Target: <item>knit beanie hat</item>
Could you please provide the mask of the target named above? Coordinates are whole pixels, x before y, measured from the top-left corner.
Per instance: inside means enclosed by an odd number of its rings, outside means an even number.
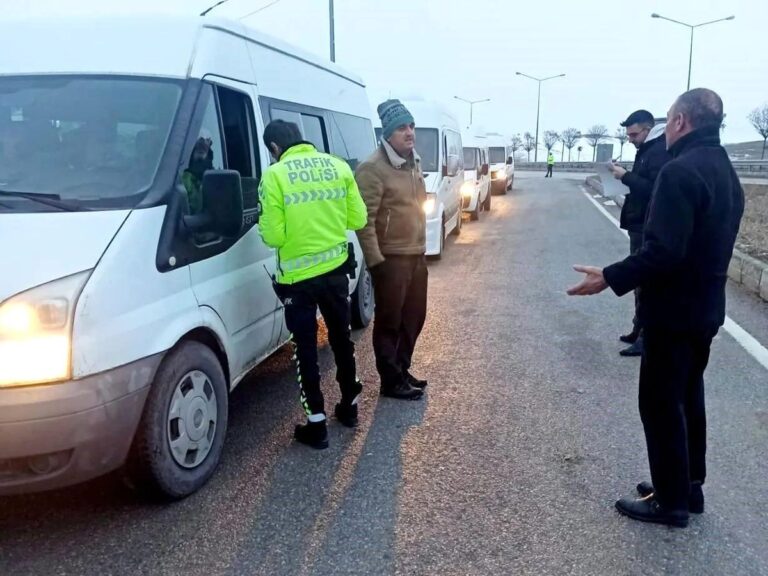
[[[414,119],[412,115],[402,103],[396,99],[390,99],[378,105],[377,112],[381,120],[382,126],[382,135],[385,140],[389,138],[398,127],[414,123]]]

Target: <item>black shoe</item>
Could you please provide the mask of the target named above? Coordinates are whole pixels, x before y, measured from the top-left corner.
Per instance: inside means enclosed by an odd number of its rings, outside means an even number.
[[[634,330],[630,333],[625,335],[619,336],[619,340],[627,344],[634,344],[640,336],[640,330],[636,329],[632,329]]]
[[[407,383],[412,387],[418,389],[422,390],[426,388],[428,384],[428,380],[420,380],[413,376],[410,372],[406,372],[405,375]]]
[[[691,484],[691,488],[689,498],[689,513],[702,514],[704,511],[704,497],[701,483],[696,482]],[[653,485],[649,482],[645,481],[638,484],[636,488],[639,495],[645,497],[652,495],[654,491]]]
[[[639,521],[653,523],[663,524],[683,528],[688,525],[689,514],[687,510],[666,510],[659,504],[652,494],[641,499],[627,498],[623,498],[617,501],[615,505],[616,509],[622,514]]]
[[[423,396],[423,390],[412,387],[407,381],[403,380],[393,385],[388,385],[382,384],[380,390],[380,394],[385,397],[406,400],[420,400]]]
[[[334,413],[337,420],[346,427],[355,428],[358,424],[358,404],[350,405],[343,403],[338,403],[335,407]]]
[[[317,423],[309,422],[303,425],[297,425],[295,428],[294,437],[298,442],[316,449],[325,449],[329,446],[326,422],[322,421]]]
[[[643,352],[643,342],[641,338],[638,338],[632,345],[624,349],[619,352],[620,355],[626,357],[637,357],[642,356]]]

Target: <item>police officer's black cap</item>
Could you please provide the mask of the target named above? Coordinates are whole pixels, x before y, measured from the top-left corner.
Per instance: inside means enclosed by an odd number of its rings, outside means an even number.
[[[653,115],[649,111],[645,110],[637,110],[628,116],[626,120],[620,124],[623,127],[628,127],[635,124],[648,124],[652,126],[656,123]]]

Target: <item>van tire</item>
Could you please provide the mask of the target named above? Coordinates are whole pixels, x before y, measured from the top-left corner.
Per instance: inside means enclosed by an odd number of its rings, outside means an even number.
[[[445,234],[446,228],[445,223],[445,219],[443,218],[441,223],[440,236],[440,244],[438,253],[429,257],[429,259],[434,261],[438,261],[442,259],[445,248]]]
[[[170,351],[163,361],[154,378],[130,452],[126,469],[131,483],[139,491],[149,496],[164,500],[176,500],[191,495],[205,484],[215,471],[221,456],[226,434],[228,419],[228,389],[223,369],[215,353],[203,343],[186,340]],[[195,420],[199,414],[204,422],[215,414],[215,422],[210,447],[200,462],[191,467],[180,466],[171,450],[171,404],[175,396],[186,396],[191,391],[183,392],[181,386],[201,386],[201,395],[196,395]],[[197,376],[194,382],[190,379],[193,373]]]
[[[373,318],[375,307],[375,301],[372,276],[365,262],[362,262],[359,274],[359,279],[355,290],[351,297],[352,327],[355,329],[362,329],[367,327]]]
[[[473,221],[478,221],[480,217],[480,213],[482,205],[478,196],[475,209],[470,212],[469,211],[470,220]]]
[[[483,210],[488,213],[491,209],[492,195],[489,190],[483,203]]]

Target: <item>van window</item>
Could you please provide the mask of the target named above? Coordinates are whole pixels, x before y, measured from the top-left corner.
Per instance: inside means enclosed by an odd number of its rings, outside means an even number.
[[[72,204],[73,208],[131,208],[139,202],[154,180],[182,94],[183,83],[168,80],[118,77],[28,76],[0,78],[0,182],[4,190],[51,195]],[[4,204],[13,204],[13,210],[25,210],[33,205],[27,200],[13,199]]]
[[[418,126],[415,130],[415,142],[416,150],[421,159],[422,172],[437,172],[439,168],[438,153],[439,155],[439,148],[438,144],[439,140],[438,130],[433,128],[420,128]]]
[[[463,148],[464,160],[464,165],[465,169],[471,170],[477,168],[477,156],[479,152],[477,148]]]
[[[331,152],[346,159],[352,169],[356,169],[358,165],[372,154],[376,146],[370,120],[341,113],[331,112],[332,125]]]
[[[224,135],[226,154],[226,165],[227,169],[238,171],[242,177],[251,178],[255,176],[254,167],[254,151],[252,129],[252,120],[253,114],[250,99],[246,94],[218,86],[217,90],[219,99]]]
[[[328,152],[326,133],[324,120],[321,116],[290,110],[281,109],[276,107],[271,107],[271,120],[277,120],[279,119],[296,124],[299,128],[305,140],[312,143],[319,151]]]
[[[490,163],[493,164],[505,163],[506,157],[505,151],[505,147],[489,147]]]

